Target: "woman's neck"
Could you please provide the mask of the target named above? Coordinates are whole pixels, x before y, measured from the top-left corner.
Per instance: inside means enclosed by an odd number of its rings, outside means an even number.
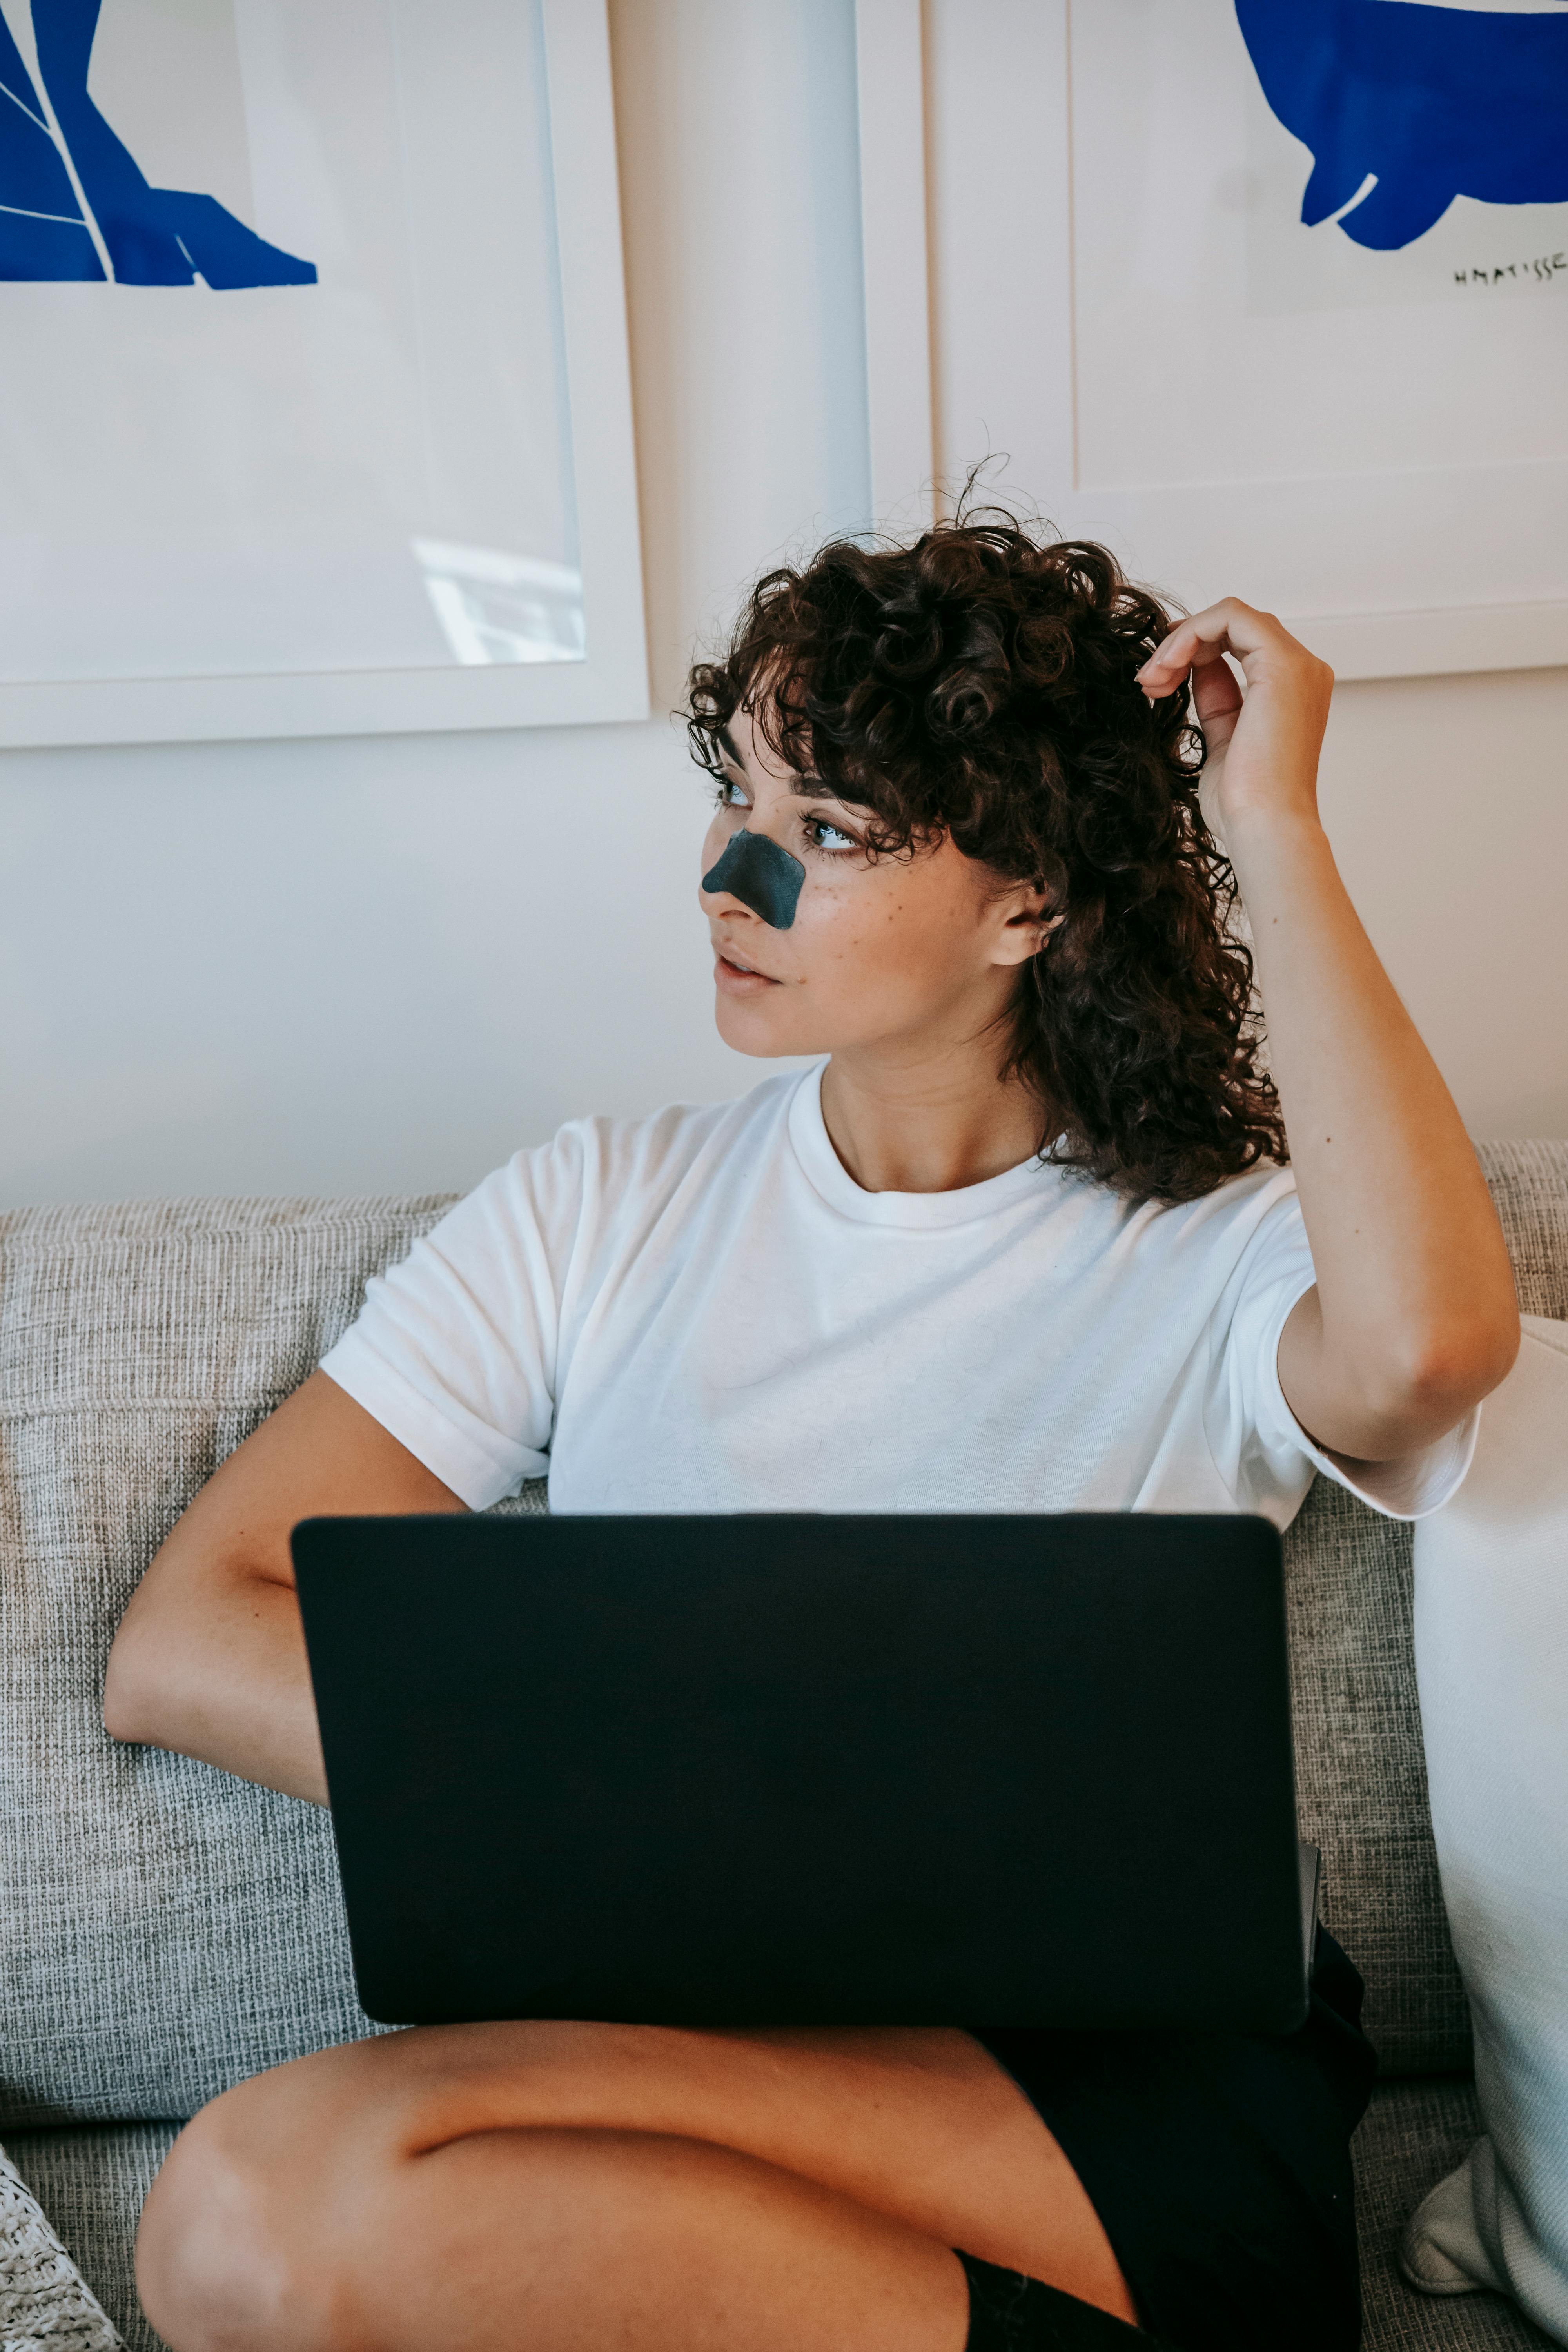
[[[866,1192],[939,1192],[958,1190],[987,1181],[1031,1158],[1040,1148],[1046,1122],[1040,1101],[1020,1079],[1003,1079],[980,1062],[971,1046],[962,1058],[939,1057],[929,1064],[893,1066],[879,1058],[853,1054],[834,1055],[822,1074],[821,1107],[827,1135],[847,1172]]]

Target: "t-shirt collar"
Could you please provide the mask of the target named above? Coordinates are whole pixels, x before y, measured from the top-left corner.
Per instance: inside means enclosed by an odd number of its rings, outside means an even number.
[[[855,1182],[841,1162],[826,1132],[819,1096],[826,1059],[804,1072],[791,1099],[788,1120],[790,1141],[808,1181],[830,1208],[861,1223],[910,1230],[930,1230],[965,1224],[991,1215],[1061,1181],[1060,1172],[1033,1157],[991,1179],[958,1190],[936,1192],[868,1192]]]

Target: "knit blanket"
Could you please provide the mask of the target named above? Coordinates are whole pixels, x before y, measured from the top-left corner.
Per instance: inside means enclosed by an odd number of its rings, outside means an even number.
[[[0,2149],[0,2352],[123,2352],[122,2341],[65,2251],[42,2210],[8,2158]]]

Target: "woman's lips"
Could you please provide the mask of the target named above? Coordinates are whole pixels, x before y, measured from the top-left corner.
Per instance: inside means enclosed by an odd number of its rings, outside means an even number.
[[[781,984],[768,975],[731,960],[721,950],[716,953],[715,978],[720,990],[733,996],[751,996]]]

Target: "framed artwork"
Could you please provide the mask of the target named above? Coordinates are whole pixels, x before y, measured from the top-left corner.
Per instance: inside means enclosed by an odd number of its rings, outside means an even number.
[[[1024,493],[1068,534],[1104,538],[1135,572],[1194,605],[1233,590],[1278,611],[1348,677],[1568,663],[1568,0],[1458,6],[1436,0],[988,0],[983,40],[963,0],[862,0],[863,41],[897,11],[921,21],[933,476],[948,488],[989,454],[997,496]],[[872,452],[909,441],[908,402],[890,391],[880,419],[873,372]],[[868,226],[909,199],[871,153],[863,184]]]
[[[648,706],[608,40],[603,0],[0,0],[0,741],[10,745],[492,727],[639,717]]]

